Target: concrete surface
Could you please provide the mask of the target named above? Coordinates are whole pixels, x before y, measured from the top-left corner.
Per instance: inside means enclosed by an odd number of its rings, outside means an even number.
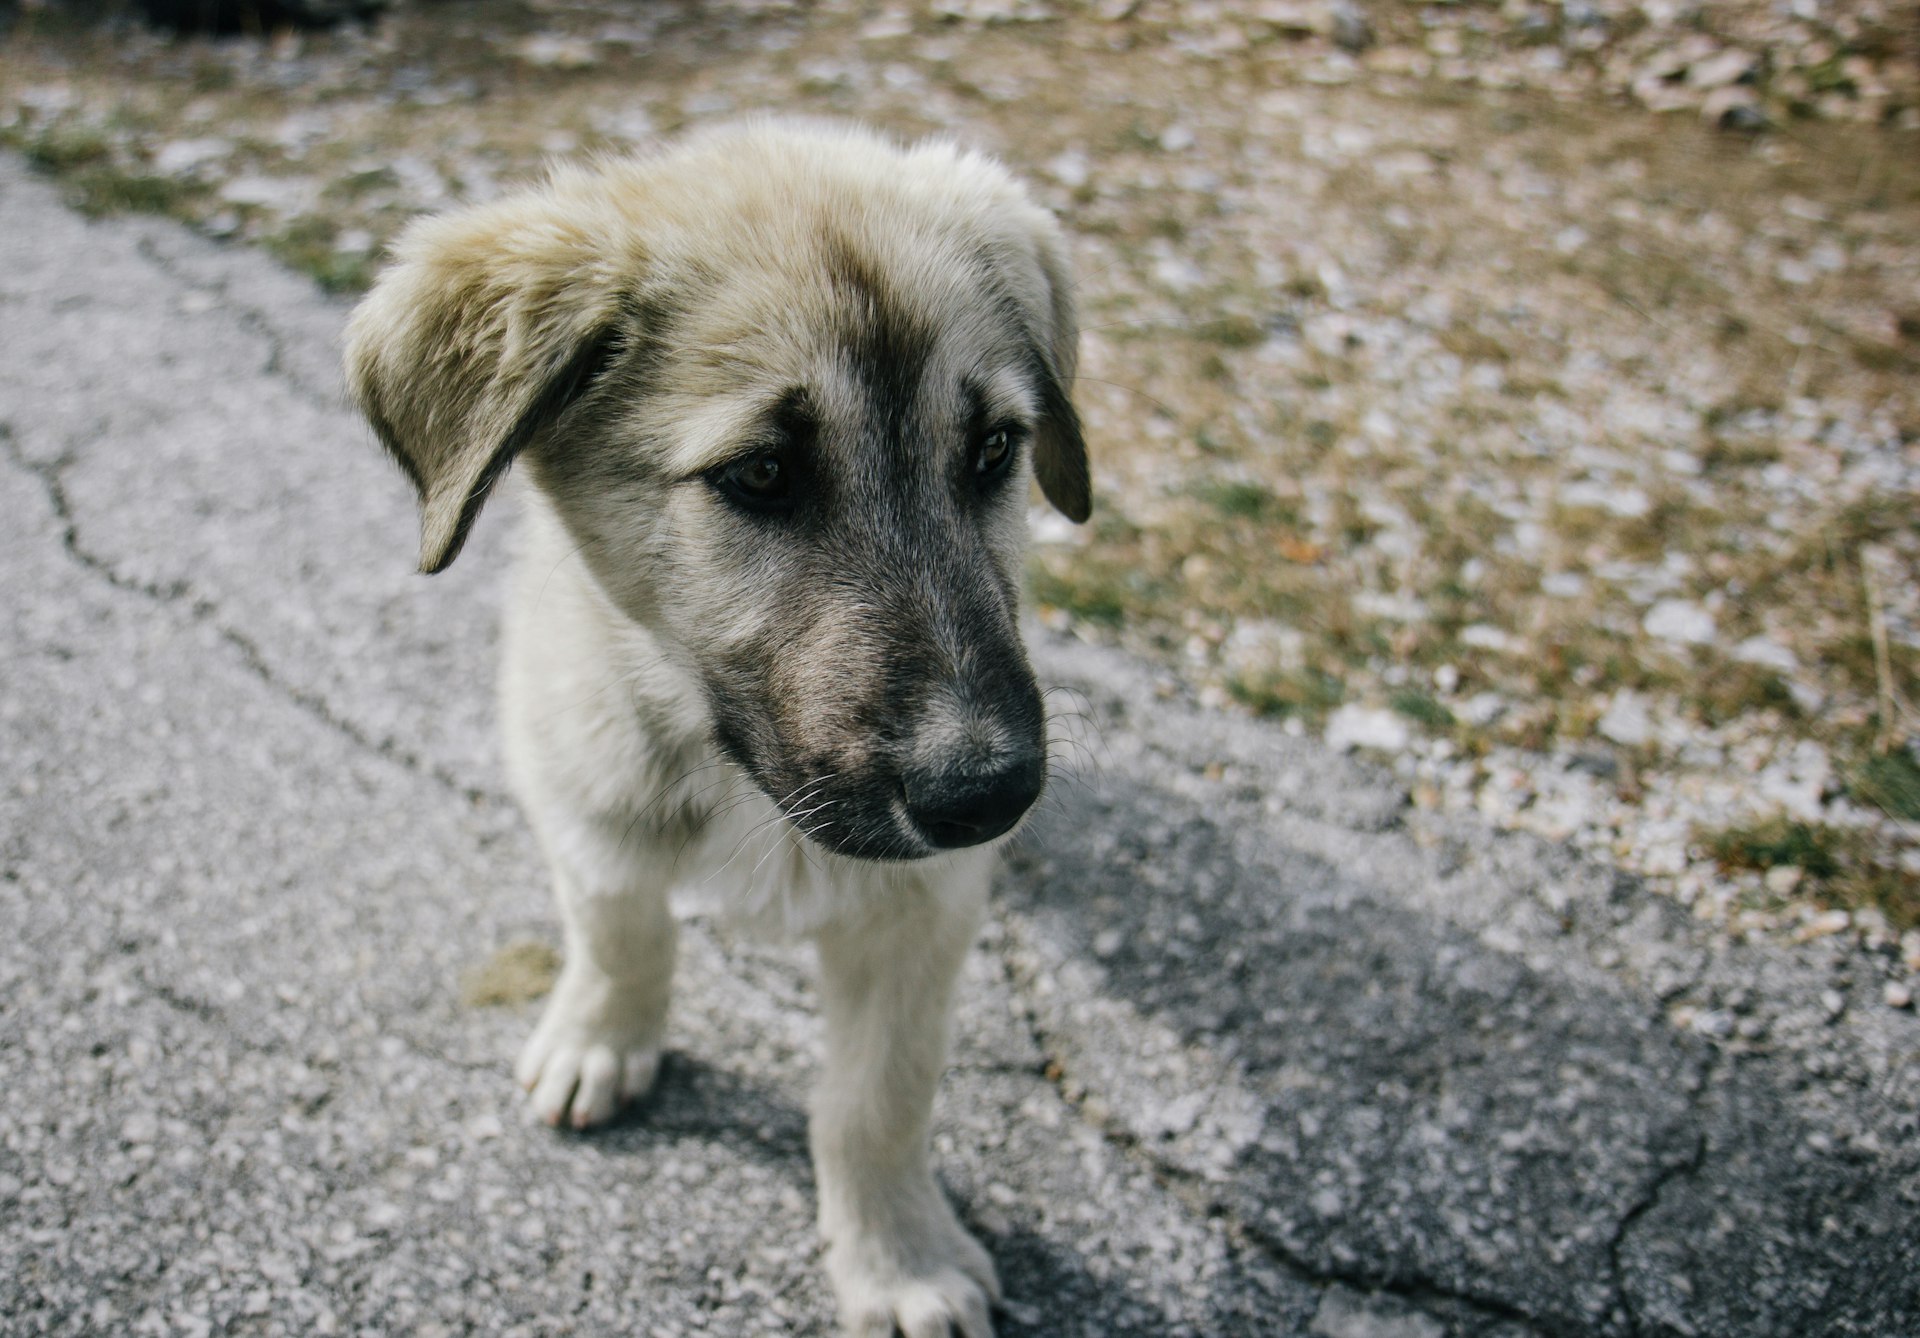
[[[806,955],[688,934],[669,1067],[656,1097],[608,1133],[575,1138],[525,1124],[506,1063],[536,1006],[466,1008],[459,982],[506,944],[554,937],[540,865],[500,782],[490,712],[496,589],[511,507],[497,504],[448,576],[416,578],[408,491],[340,401],[334,347],[344,309],[256,253],[217,247],[158,221],[82,222],[12,160],[0,160],[0,1305],[4,1333],[823,1334],[831,1313],[815,1257],[802,1113],[814,1042]],[[972,961],[936,1135],[943,1177],[1003,1267],[1006,1334],[1731,1335],[1920,1333],[1920,1021],[1877,1003],[1875,976],[1847,945],[1735,946],[1639,886],[1536,841],[1409,809],[1390,774],[1271,729],[1161,698],[1149,670],[1097,650],[1042,638],[1042,677],[1064,685],[1079,766],[1009,863],[987,938]]]

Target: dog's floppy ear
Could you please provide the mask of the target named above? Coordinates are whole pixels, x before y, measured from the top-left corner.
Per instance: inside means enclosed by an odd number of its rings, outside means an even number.
[[[350,392],[389,452],[407,472],[419,492],[421,523],[420,570],[434,574],[453,562],[494,483],[516,456],[584,389],[617,348],[622,266],[602,241],[609,232],[563,210],[550,189],[415,224],[397,242],[394,263],[355,312],[348,327],[346,359]]]
[[[1071,274],[1059,229],[1049,217],[1036,232],[1037,254],[1048,291],[1045,316],[1047,326],[1036,354],[1040,363],[1041,418],[1035,433],[1035,475],[1048,502],[1074,522],[1084,522],[1091,513],[1091,488],[1087,455],[1080,420],[1069,395],[1077,367],[1078,330]]]

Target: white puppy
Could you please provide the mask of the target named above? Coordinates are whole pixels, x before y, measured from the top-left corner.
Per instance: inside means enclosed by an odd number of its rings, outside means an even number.
[[[503,703],[513,781],[551,864],[565,932],[565,969],[517,1068],[545,1120],[588,1127],[648,1089],[660,1063],[677,935],[668,893],[689,886],[736,919],[817,941],[828,1051],[810,1122],[828,1264],[847,1329],[858,1334],[989,1335],[994,1265],[944,1202],[927,1162],[930,1106],[944,1061],[953,979],[983,916],[995,847],[1034,804],[1047,775],[1042,706],[1016,627],[1029,478],[1075,521],[1090,508],[1085,450],[1069,397],[1077,332],[1059,230],[999,165],[941,142],[901,149],[863,131],[763,122],[712,134],[660,155],[561,170],[541,189],[413,226],[349,329],[352,393],[421,496],[423,570],[449,564],[501,472],[523,459],[534,484],[524,550],[508,609]]]

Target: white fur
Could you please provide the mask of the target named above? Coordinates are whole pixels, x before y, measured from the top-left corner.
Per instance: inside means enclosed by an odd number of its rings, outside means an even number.
[[[1018,660],[1014,603],[1029,479],[1076,521],[1090,506],[1083,444],[1069,403],[1076,331],[1059,230],[996,163],[939,141],[903,149],[861,131],[763,122],[693,141],[674,153],[557,172],[548,186],[412,227],[348,330],[352,393],[422,495],[421,566],[435,572],[452,561],[511,448],[529,452],[522,550],[507,605],[502,704],[510,776],[550,864],[566,944],[563,973],[515,1068],[542,1120],[587,1128],[650,1089],[660,1067],[677,939],[675,907],[705,909],[753,932],[817,943],[828,1045],[810,1124],[828,1266],[847,1329],[855,1335],[990,1338],[995,1268],[947,1206],[928,1167],[928,1121],[944,1059],[954,979],[984,915],[996,841],[940,853],[894,799],[891,845],[839,847],[921,857],[882,863],[839,854],[806,834],[836,800],[813,800],[834,775],[806,777],[790,794],[768,794],[718,748],[709,687],[694,668],[754,653],[779,623],[780,550],[752,545],[698,472],[724,463],[789,387],[806,386],[820,413],[842,425],[868,402],[841,336],[869,311],[848,293],[872,283],[870,298],[932,332],[919,404],[928,452],[960,448],[963,377],[979,377],[986,411],[1032,431],[1031,453],[976,517],[981,553],[928,555],[946,571],[994,572],[971,588],[1005,617],[996,665]],[[754,701],[793,706],[811,757],[872,758],[876,732],[834,710],[856,686],[879,691],[874,613],[859,594],[792,624]],[[656,355],[643,387],[579,430],[540,418],[565,370],[611,328],[642,339],[649,310],[677,312],[683,337]],[[988,758],[1016,741],[980,702],[952,695],[927,707],[914,743],[922,762],[954,749]],[[953,624],[928,624],[955,675],[984,658]],[[929,608],[941,598],[930,567],[903,560],[887,575]]]

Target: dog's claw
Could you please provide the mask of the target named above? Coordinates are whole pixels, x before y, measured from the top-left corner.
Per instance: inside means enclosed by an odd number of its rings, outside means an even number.
[[[646,1094],[659,1070],[659,1050],[644,1046],[618,1055],[610,1045],[537,1047],[538,1034],[523,1053],[516,1077],[531,1092],[530,1105],[535,1116],[548,1126],[584,1129],[609,1121],[621,1107]]]

